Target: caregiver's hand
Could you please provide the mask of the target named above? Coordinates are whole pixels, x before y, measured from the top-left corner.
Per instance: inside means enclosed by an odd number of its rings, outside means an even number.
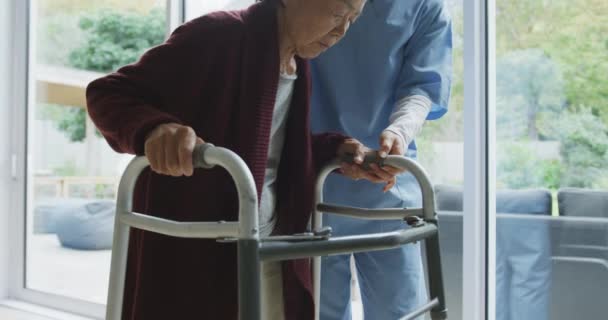
[[[391,131],[386,130],[382,132],[380,137],[379,142],[380,147],[378,151],[378,155],[382,158],[384,158],[388,155],[404,155],[407,146],[405,146],[403,140],[400,136],[395,133]],[[396,181],[396,176],[407,170],[405,170],[391,166],[386,165],[381,167],[376,166],[379,172],[375,173],[380,176],[387,175],[395,177],[395,178],[392,182],[392,185],[387,184],[384,190],[385,192],[389,190],[394,185]]]
[[[370,164],[370,170],[364,169],[362,165],[365,157],[365,154],[373,151],[365,146],[355,139],[347,139],[338,149],[338,156],[342,158],[346,156],[352,156],[354,163],[342,162],[341,165],[341,173],[355,180],[365,179],[375,183],[388,183],[384,188],[384,192],[388,191],[396,183],[396,178],[394,175],[386,174],[377,164]]]
[[[156,173],[178,177],[179,176],[191,176],[194,170],[193,167],[192,154],[195,146],[205,143],[200,137],[197,137],[195,131],[190,127],[181,125],[174,123],[161,124],[148,134],[145,143],[145,154],[149,161],[151,169]]]

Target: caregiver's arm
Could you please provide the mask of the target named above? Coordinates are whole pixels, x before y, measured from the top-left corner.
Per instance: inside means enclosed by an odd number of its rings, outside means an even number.
[[[385,158],[388,154],[395,155],[404,155],[409,145],[421,131],[431,108],[431,101],[427,98],[423,96],[413,96],[402,99],[397,103],[389,120],[391,124],[383,132],[380,137],[380,142],[379,155]],[[386,180],[391,182],[387,184],[383,190],[385,192],[392,188],[396,182],[396,176],[404,170],[389,166],[377,167],[376,165],[373,169],[374,174]]]
[[[414,139],[420,132],[425,120],[431,120],[438,119],[446,113],[450,92],[452,73],[452,38],[451,19],[444,2],[440,0],[431,0],[426,2],[421,6],[419,16],[416,20],[416,30],[404,48],[403,65],[400,72],[394,96],[396,101],[390,120],[390,124],[380,137],[381,153],[404,154]]]
[[[380,155],[385,156],[388,154],[394,154],[401,155],[405,154],[407,148],[421,131],[431,109],[432,102],[427,97],[420,95],[415,95],[404,98],[397,102],[393,111],[389,119],[390,125],[383,131],[380,141]]]

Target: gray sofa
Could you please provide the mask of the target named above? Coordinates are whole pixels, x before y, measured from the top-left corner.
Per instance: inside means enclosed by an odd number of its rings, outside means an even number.
[[[497,192],[497,221],[496,276],[497,320],[549,320],[549,312],[551,276],[552,270],[550,228],[548,221],[521,219],[517,215],[543,215],[547,216],[551,214],[551,195],[548,190],[540,189],[531,190],[504,190]],[[448,305],[453,315],[460,315],[462,302],[461,296],[462,290],[462,189],[458,187],[439,185],[435,187],[437,208],[439,212],[440,238],[444,272],[446,276],[446,285]]]

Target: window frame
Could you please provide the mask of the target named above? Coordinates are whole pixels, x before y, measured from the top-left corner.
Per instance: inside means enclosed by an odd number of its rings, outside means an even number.
[[[495,172],[496,168],[495,153],[495,50],[495,0],[463,1],[464,40],[464,154],[463,221],[463,254],[462,319],[477,320],[492,320],[496,319],[495,308],[496,207]]]

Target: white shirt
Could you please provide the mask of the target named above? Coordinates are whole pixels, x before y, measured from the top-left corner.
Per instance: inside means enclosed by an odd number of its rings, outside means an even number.
[[[384,131],[390,131],[396,134],[401,138],[405,151],[409,145],[421,131],[424,123],[430,111],[432,103],[427,97],[420,95],[411,95],[400,100],[396,103],[389,120],[391,124]]]
[[[265,172],[265,176],[260,205],[259,215],[260,235],[262,237],[269,236],[274,229],[276,222],[276,214],[275,210],[276,204],[276,182],[280,159],[284,144],[287,118],[292,99],[294,89],[294,85],[297,75],[293,75],[281,74],[279,80],[276,99],[273,114],[268,154],[268,160]]]

